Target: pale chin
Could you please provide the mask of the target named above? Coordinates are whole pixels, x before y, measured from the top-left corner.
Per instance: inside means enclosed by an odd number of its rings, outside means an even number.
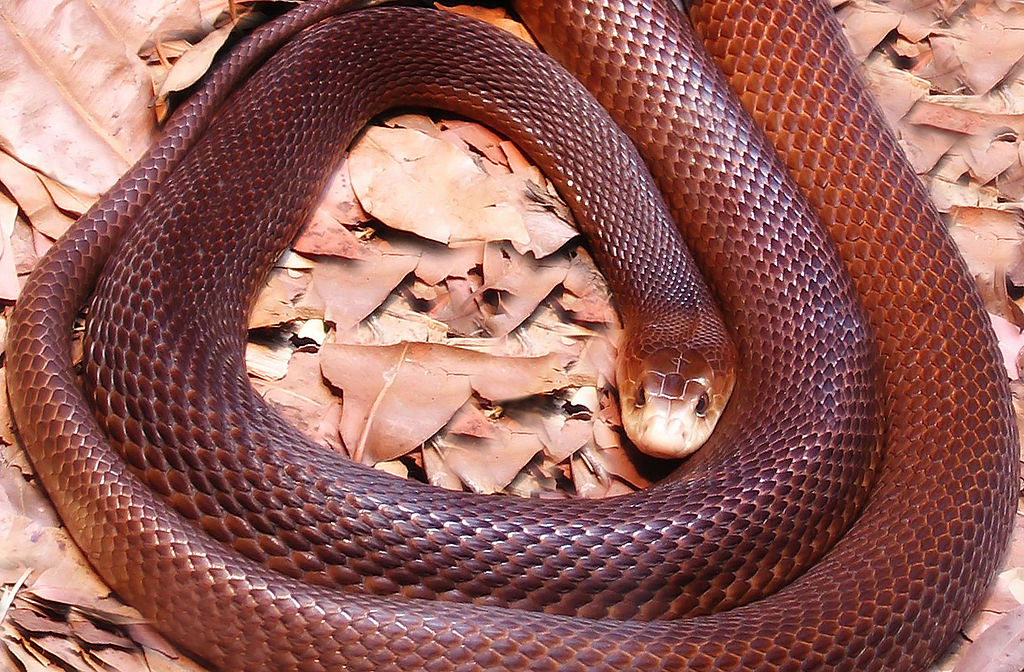
[[[636,434],[629,432],[639,450],[645,454],[664,459],[677,459],[685,457],[697,451],[709,437],[714,423],[712,417],[693,419],[686,428],[682,420],[668,421],[661,417],[647,419]]]

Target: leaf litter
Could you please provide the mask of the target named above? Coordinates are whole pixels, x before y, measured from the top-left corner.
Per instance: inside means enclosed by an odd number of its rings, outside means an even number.
[[[613,391],[616,319],[611,300],[586,251],[572,243],[567,213],[538,172],[511,143],[468,121],[401,114],[367,130],[306,229],[277,264],[254,312],[247,360],[255,388],[317,442],[384,470],[449,487],[526,496],[608,496],[644,486],[656,468],[624,444]],[[63,2],[49,14],[22,0],[2,6],[4,51],[43,66],[0,69],[0,229],[5,233],[0,255],[0,341],[18,284],[53,240],[143,151],[167,108],[162,97],[199,79],[235,23],[260,20],[244,2],[177,0]],[[1024,7],[1012,2],[833,1],[877,96],[914,166],[924,176],[980,286],[998,333],[1018,406],[1023,398],[1018,365],[1022,344],[1021,201],[1024,197],[1022,35]],[[111,596],[85,564],[32,479],[28,461],[16,444],[5,404],[0,415],[4,458],[0,472],[0,549],[0,653],[12,669],[197,669]],[[1021,657],[1020,605],[1024,603],[1024,515],[1019,515],[1010,553],[983,608],[964,629],[962,643],[933,670],[1003,670]],[[464,7],[458,10],[525,32],[499,10]]]

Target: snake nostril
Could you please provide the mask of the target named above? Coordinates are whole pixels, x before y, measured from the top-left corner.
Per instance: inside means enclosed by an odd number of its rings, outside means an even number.
[[[705,392],[700,395],[695,407],[695,413],[698,417],[703,418],[706,416],[709,407],[710,401],[708,394]]]
[[[640,388],[637,393],[635,400],[635,407],[639,408],[643,407],[646,403],[646,393],[644,388]]]

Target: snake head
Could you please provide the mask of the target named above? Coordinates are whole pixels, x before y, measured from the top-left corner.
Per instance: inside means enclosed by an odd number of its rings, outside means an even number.
[[[629,437],[639,450],[652,456],[669,459],[684,457],[696,451],[710,436],[731,394],[735,381],[733,368],[717,372],[704,356],[695,351],[683,352],[673,348],[663,348],[645,356],[620,358],[617,376],[623,425]]]

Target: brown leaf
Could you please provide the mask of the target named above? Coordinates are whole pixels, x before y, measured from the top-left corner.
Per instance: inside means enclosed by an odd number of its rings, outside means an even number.
[[[135,55],[148,26],[134,11],[107,13],[86,0],[55,2],[32,0],[9,0],[0,9],[6,29],[0,32],[0,50],[5,56],[3,86],[0,105],[0,143],[26,165],[42,167],[61,183],[91,194],[99,194],[119,177],[150,144],[156,122],[149,107],[154,89],[146,65]]]
[[[272,385],[262,384],[253,384],[266,400],[275,406],[288,421],[316,441],[327,443],[319,433],[330,408],[337,402],[337,398],[323,380],[320,357],[314,353],[298,351],[293,353],[288,363],[287,372],[284,378]]]
[[[356,260],[325,258],[313,269],[310,293],[318,296],[325,306],[324,316],[327,321],[335,324],[338,332],[344,332],[354,328],[358,323],[378,308],[388,296],[418,265],[421,254],[409,246],[400,247],[396,245],[382,243],[364,249],[364,259]]]
[[[890,124],[897,125],[905,117],[915,104],[929,93],[930,86],[929,82],[906,71],[894,67],[888,59],[878,58],[871,58],[865,64],[864,70],[872,90]]]
[[[483,169],[493,175],[508,173],[511,169],[508,162],[508,157],[502,148],[503,138],[486,127],[476,123],[459,120],[443,121],[440,138],[452,141],[452,136],[457,139],[452,142],[459,147],[471,148],[485,157],[488,161],[482,162]],[[502,166],[507,170],[499,170]],[[494,168],[488,169],[489,164]]]
[[[1021,605],[990,626],[969,646],[965,648],[963,654],[953,672],[1020,672],[1024,667],[1024,605]]]
[[[368,220],[368,216],[361,208],[352,189],[347,163],[343,163],[334,174],[326,190],[323,198],[310,220],[292,243],[292,251],[309,255],[327,255],[353,259],[363,259],[363,248],[356,236],[346,227],[363,223]]]
[[[484,323],[486,333],[492,336],[503,336],[519,326],[528,317],[534,313],[541,301],[545,298],[565,279],[569,266],[568,260],[561,257],[547,257],[539,261],[528,255],[520,255],[507,244],[488,244],[485,249],[483,265],[483,291],[499,291],[497,309]]]
[[[0,300],[12,301],[17,298],[21,286],[18,279],[16,253],[14,238],[18,209],[17,205],[5,196],[0,193]]]
[[[935,52],[936,63],[960,81],[966,82],[974,94],[985,94],[997,85],[1024,56],[1024,8],[1017,4],[1000,8],[990,3],[972,3],[967,11],[952,25],[947,33],[933,36],[931,42]]]
[[[439,454],[449,468],[470,491],[483,494],[491,494],[503,490],[537,454],[541,452],[544,446],[535,434],[526,430],[509,418],[502,418],[491,426],[493,437],[488,438],[451,434],[437,440],[436,444]]]
[[[329,382],[343,391],[345,406],[340,430],[345,444],[357,459],[373,462],[395,459],[430,438],[448,423],[473,392],[490,401],[502,401],[561,389],[568,381],[556,368],[559,364],[554,356],[533,358],[499,357],[438,344],[407,343],[380,347],[327,344],[322,351],[322,372]]]
[[[523,40],[535,45],[536,43],[522,24],[509,18],[508,13],[502,8],[488,8],[471,5],[462,5],[452,6],[435,3],[435,7],[481,20],[492,24],[509,32]]]
[[[371,464],[400,457],[424,442],[440,430],[469,398],[473,390],[466,375],[452,375],[431,358],[430,346],[423,344],[408,344],[379,347],[329,345],[322,350],[321,369],[330,383],[343,391],[344,403],[340,434],[353,459]]]
[[[422,256],[415,270],[416,276],[429,285],[435,285],[443,281],[447,278],[466,278],[483,264],[485,245],[481,244],[450,248],[429,247],[429,253]]]
[[[6,153],[0,152],[0,182],[11,194],[33,228],[52,239],[58,238],[74,222],[74,218],[64,213],[56,206],[49,192],[45,187],[39,174],[25,166]]]
[[[322,310],[318,311],[307,302],[303,308],[299,300],[308,295],[312,278],[312,273],[288,269],[274,268],[269,275],[266,283],[260,292],[249,319],[249,328],[253,329],[280,325],[300,318],[323,317]],[[320,295],[315,295],[318,300]]]
[[[565,227],[566,235],[556,246],[552,240],[532,241],[525,221],[525,217],[552,217],[531,204],[532,192],[525,179],[512,174],[490,175],[482,169],[472,155],[445,141],[423,132],[404,128],[371,127],[352,149],[348,160],[354,189],[365,211],[392,228],[411,232],[427,239],[454,245],[502,240],[512,241],[520,251],[535,251],[540,257],[565,243],[574,234]]]
[[[427,482],[432,485],[450,490],[462,490],[462,481],[445,460],[441,454],[433,444],[426,444],[423,449],[423,464],[427,477]]]
[[[1020,368],[1019,364],[1024,347],[1024,335],[1019,327],[1013,323],[997,315],[989,314],[992,322],[1007,373],[1011,380],[1018,380],[1020,376]]]
[[[1012,310],[1006,291],[1006,276],[1009,269],[1018,267],[1024,259],[1024,231],[1020,213],[996,209],[958,207],[953,210],[954,223],[950,228],[950,233],[956,242],[977,283],[988,311],[1019,323],[1020,309]]]
[[[900,24],[901,17],[898,12],[888,6],[870,3],[851,3],[838,10],[837,15],[842,24],[853,53],[858,60],[863,61],[872,50],[895,28]]]
[[[230,36],[237,24],[232,22],[224,25],[206,34],[200,41],[184,51],[164,77],[157,93],[158,98],[164,99],[173,92],[185,90],[200,79],[210,68],[215,56]]]
[[[447,425],[446,429],[449,433],[485,439],[494,437],[494,430],[487,418],[477,404],[469,403],[462,406]]]
[[[521,219],[509,203],[514,195],[505,188],[496,190],[501,179],[488,176],[468,154],[447,143],[420,132],[402,128],[371,127],[350,153],[349,162],[354,190],[366,211],[392,228],[412,232],[425,238],[448,244],[511,238],[525,244],[529,240]]]
[[[558,298],[559,304],[579,321],[617,326],[619,322],[618,314],[614,310],[611,295],[603,277],[597,270],[591,258],[584,250],[572,258],[563,284],[566,292]]]

